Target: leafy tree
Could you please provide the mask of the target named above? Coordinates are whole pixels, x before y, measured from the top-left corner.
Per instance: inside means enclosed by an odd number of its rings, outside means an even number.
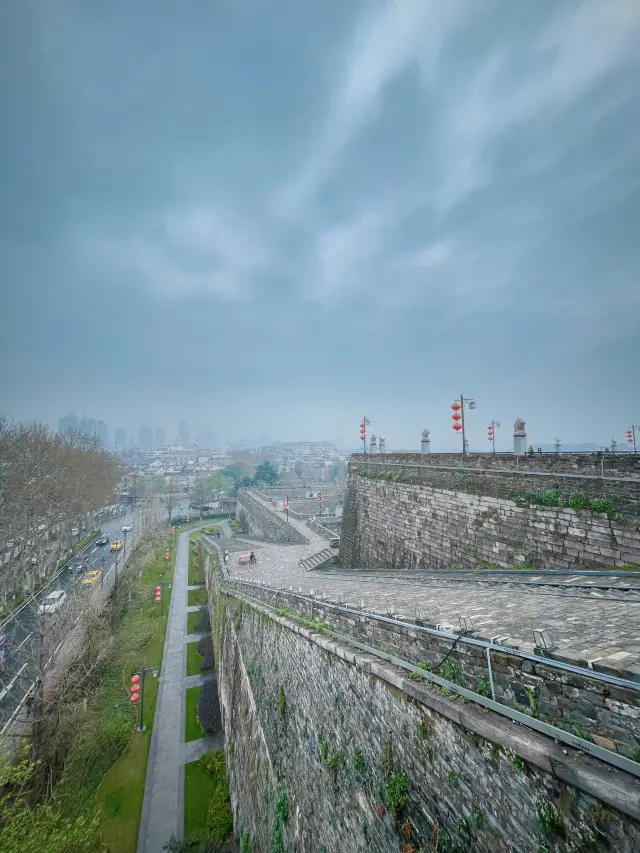
[[[237,483],[243,476],[252,474],[253,468],[248,462],[242,460],[236,460],[228,465],[222,473]]]
[[[262,483],[266,485],[275,485],[278,481],[278,474],[277,470],[273,464],[267,461],[263,461],[258,467],[253,478],[255,485]]]

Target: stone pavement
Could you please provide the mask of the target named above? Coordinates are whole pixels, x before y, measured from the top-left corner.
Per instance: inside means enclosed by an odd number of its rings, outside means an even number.
[[[413,619],[418,608],[423,612],[425,621],[458,629],[460,616],[472,617],[477,636],[484,639],[507,638],[510,645],[523,648],[533,642],[533,628],[548,628],[560,654],[569,654],[592,660],[618,656],[621,661],[629,654],[640,658],[640,604],[593,596],[585,597],[561,589],[556,596],[552,590],[514,584],[510,576],[508,584],[480,584],[472,578],[464,581],[403,576],[368,575],[351,571],[334,570],[306,572],[299,567],[298,561],[326,548],[326,541],[312,532],[305,524],[290,517],[290,523],[310,539],[310,545],[291,545],[246,541],[247,546],[255,551],[258,558],[257,566],[241,566],[232,558],[229,564],[231,577],[270,583],[297,592],[300,588],[304,593],[325,594],[335,602],[341,595],[345,603],[366,610]],[[230,551],[235,540],[219,539],[216,543]]]
[[[161,853],[163,846],[172,835],[182,839],[184,820],[184,759],[186,654],[185,641],[187,631],[188,531],[179,536],[171,599],[155,717],[150,749],[142,813],[137,848],[138,853]]]

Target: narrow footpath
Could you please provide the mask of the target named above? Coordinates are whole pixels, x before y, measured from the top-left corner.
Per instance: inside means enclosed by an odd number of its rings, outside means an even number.
[[[169,613],[154,725],[152,734],[137,849],[138,853],[160,853],[172,835],[181,840],[183,833],[184,768],[181,759],[184,740],[185,720],[185,639],[187,631],[189,532],[184,532],[179,537]]]

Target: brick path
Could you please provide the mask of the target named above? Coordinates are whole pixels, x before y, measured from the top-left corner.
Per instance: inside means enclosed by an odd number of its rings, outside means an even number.
[[[341,594],[346,604],[386,614],[388,605],[396,616],[413,619],[418,608],[424,612],[425,621],[458,628],[460,615],[472,617],[476,630],[475,636],[485,639],[508,638],[511,645],[527,649],[533,642],[533,628],[547,627],[561,654],[593,660],[612,657],[629,664],[628,654],[640,659],[640,604],[606,600],[602,598],[582,599],[562,590],[555,596],[535,587],[493,584],[490,588],[470,578],[466,581],[400,576],[365,575],[348,571],[304,572],[298,565],[299,560],[326,548],[327,542],[297,520],[290,518],[290,523],[310,539],[310,545],[283,545],[260,542],[220,539],[217,544],[231,552],[230,576],[270,582],[282,587],[328,595],[333,601]],[[245,550],[254,550],[258,558],[257,566],[239,566],[233,552],[239,547]],[[264,506],[274,511],[273,505],[263,501]]]

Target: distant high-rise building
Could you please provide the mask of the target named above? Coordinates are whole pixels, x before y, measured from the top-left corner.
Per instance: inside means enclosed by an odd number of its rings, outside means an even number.
[[[115,431],[115,446],[118,448],[124,448],[126,445],[126,433],[125,429],[121,428],[117,428]]]
[[[108,439],[108,428],[106,423],[101,420],[96,420],[94,427],[94,435],[100,440],[102,444],[106,446]]]
[[[190,447],[190,435],[189,426],[186,421],[179,421],[178,428],[177,443],[182,446],[186,448]]]
[[[147,450],[153,449],[153,431],[151,427],[146,424],[140,427],[138,437],[138,445],[140,449]]]
[[[154,439],[154,447],[156,450],[162,448],[166,446],[165,432],[164,428],[155,428]]]
[[[95,429],[95,420],[89,417],[85,414],[80,420],[77,425],[79,430],[84,433],[88,435],[94,435]]]
[[[58,424],[58,428],[59,432],[64,432],[70,429],[77,429],[79,422],[77,417],[74,412],[59,419]]]

